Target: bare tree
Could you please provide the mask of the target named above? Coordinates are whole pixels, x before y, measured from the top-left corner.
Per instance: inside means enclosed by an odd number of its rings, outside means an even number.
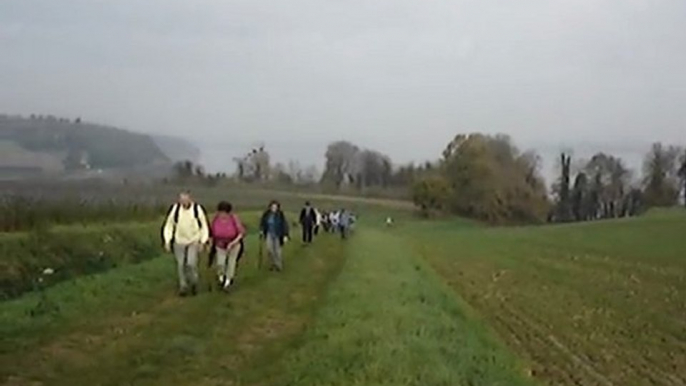
[[[557,196],[557,200],[556,221],[570,221],[571,219],[572,209],[570,197],[571,167],[571,156],[563,152],[560,155],[560,176],[554,188]]]
[[[280,184],[288,185],[293,184],[294,180],[287,170],[287,168],[281,163],[277,163],[270,169],[271,175],[271,179],[275,181]]]
[[[301,182],[303,178],[303,171],[301,167],[299,162],[294,160],[290,160],[288,164],[288,170],[287,172],[295,183],[301,183]]]
[[[326,164],[324,173],[322,177],[322,182],[332,184],[340,188],[343,183],[355,174],[354,166],[357,155],[360,150],[358,147],[349,142],[343,141],[333,143],[328,146],[326,154]]]
[[[175,163],[173,167],[174,175],[177,179],[185,180],[193,176],[194,174],[195,167],[192,161],[186,160],[187,161],[182,161]]]
[[[245,158],[237,157],[233,159],[236,164],[237,168],[237,176],[240,181],[243,181],[245,178]]]
[[[250,182],[257,181],[264,181],[270,178],[271,175],[270,166],[271,159],[269,154],[263,144],[258,147],[254,148],[244,156],[233,158],[237,166],[237,173],[239,180]]]
[[[646,157],[644,161],[644,187],[645,201],[648,206],[672,206],[677,202],[679,190],[678,185],[677,174],[678,168],[676,168],[679,149],[673,146],[665,147],[660,143],[655,143]]]
[[[596,153],[586,164],[584,168],[585,174],[595,177],[594,186],[597,190],[598,198],[598,205],[600,209],[602,217],[606,218],[619,216],[622,203],[631,174],[621,159],[604,153]]]

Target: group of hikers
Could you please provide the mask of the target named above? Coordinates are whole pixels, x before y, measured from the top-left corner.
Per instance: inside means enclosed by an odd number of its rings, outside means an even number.
[[[235,283],[237,263],[245,252],[245,243],[246,229],[239,217],[234,211],[230,202],[222,201],[217,205],[216,212],[210,222],[204,208],[193,200],[190,192],[186,191],[180,194],[177,202],[170,207],[162,228],[162,237],[165,250],[174,255],[177,264],[179,292],[180,296],[197,295],[199,280],[198,262],[200,253],[209,248],[208,266],[215,266],[218,287],[227,292]],[[260,247],[258,266],[262,264],[262,245],[266,250],[269,257],[270,270],[280,272],[284,268],[282,246],[289,241],[289,224],[279,202],[272,200],[261,217],[259,225]],[[304,245],[309,245],[320,232],[338,232],[343,239],[347,238],[355,222],[355,215],[344,209],[328,212],[320,212],[307,201],[300,213],[299,224],[302,229],[302,240]]]
[[[306,202],[305,206],[302,210],[300,216],[300,223],[303,229],[303,242],[306,244],[312,243],[312,237],[318,235],[320,231],[328,233],[339,233],[341,238],[345,239],[353,228],[356,220],[355,215],[348,210],[342,209],[333,211],[321,212],[317,209],[311,206],[309,202]]]

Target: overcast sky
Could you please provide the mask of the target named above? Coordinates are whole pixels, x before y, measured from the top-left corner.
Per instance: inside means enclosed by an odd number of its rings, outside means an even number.
[[[521,147],[536,146],[546,152],[581,143],[599,144],[610,140],[617,149],[638,149],[652,141],[684,142],[686,135],[686,0],[414,0],[279,0],[275,1],[233,0],[0,0],[0,113],[48,113],[111,124],[139,131],[172,134],[194,138],[202,145],[207,163],[216,168],[253,143],[264,141],[278,159],[300,158],[303,163],[321,162],[327,142],[341,138],[388,153],[398,162],[435,158],[450,138],[458,132],[480,131],[510,133]]]

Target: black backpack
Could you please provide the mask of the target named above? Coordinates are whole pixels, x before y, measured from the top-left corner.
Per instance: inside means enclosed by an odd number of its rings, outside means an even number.
[[[178,223],[179,213],[181,205],[177,203],[172,205],[171,205],[167,212],[167,216],[165,218],[161,228],[161,234],[163,244],[164,242],[164,229],[166,225],[167,220],[169,216],[173,216],[173,221],[174,227],[172,233],[172,237],[170,241],[170,245],[173,245],[176,231],[176,227]],[[194,216],[197,222],[199,228],[202,228],[202,222],[199,214],[201,210],[205,214],[204,208],[200,205],[196,203],[193,203]]]

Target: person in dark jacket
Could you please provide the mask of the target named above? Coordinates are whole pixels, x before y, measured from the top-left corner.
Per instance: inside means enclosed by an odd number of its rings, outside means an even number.
[[[307,245],[312,243],[314,229],[316,225],[317,221],[317,215],[315,210],[310,204],[310,202],[306,202],[304,207],[301,211],[299,221],[302,229],[302,233],[303,243]]]
[[[284,214],[278,201],[272,201],[267,209],[262,216],[260,223],[261,236],[266,244],[266,248],[270,257],[271,265],[271,270],[281,271],[283,267],[282,245],[289,240],[289,226]]]

